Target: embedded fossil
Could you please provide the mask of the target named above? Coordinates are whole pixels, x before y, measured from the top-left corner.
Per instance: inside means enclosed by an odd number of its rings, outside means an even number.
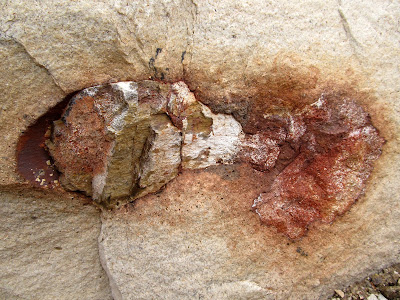
[[[260,172],[279,171],[271,187],[254,200],[253,208],[263,223],[273,226],[293,239],[303,236],[309,224],[317,220],[330,223],[335,217],[349,209],[363,191],[373,163],[379,156],[384,141],[372,125],[368,115],[362,108],[350,99],[322,94],[315,102],[289,112],[267,112],[259,123],[274,124],[274,126],[262,126],[256,131],[246,133],[241,124],[230,114],[215,114],[205,105],[198,101],[183,81],[169,84],[153,81],[121,82],[84,89],[72,98],[60,120],[54,122],[51,135],[46,144],[59,172],[61,184],[68,190],[83,192],[108,208],[155,192],[179,174],[181,169],[199,169],[218,164],[247,163]]]

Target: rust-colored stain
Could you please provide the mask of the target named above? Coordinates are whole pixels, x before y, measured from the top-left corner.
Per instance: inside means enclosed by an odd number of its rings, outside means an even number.
[[[188,75],[188,85],[192,88],[197,99],[207,105],[216,113],[230,113],[241,123],[249,144],[240,155],[241,161],[248,163],[254,168],[265,173],[274,172],[274,180],[254,201],[253,208],[263,224],[275,227],[277,231],[295,240],[304,236],[311,224],[319,221],[330,223],[338,216],[346,212],[362,195],[373,168],[373,163],[380,155],[385,141],[373,124],[365,107],[372,106],[375,100],[373,93],[359,87],[356,78],[347,81],[342,79],[339,84],[321,77],[321,72],[315,67],[299,71],[294,66],[275,64],[272,68],[257,76],[245,76],[243,82],[246,87],[243,91],[231,87],[225,91],[216,89],[206,79],[208,74],[199,72]],[[268,143],[275,143],[279,148],[279,155],[275,162],[270,159],[276,155],[269,146],[269,152],[260,151]],[[380,115],[384,112],[374,110],[374,115]]]
[[[301,128],[291,130],[298,133],[287,139],[293,149],[298,149],[292,162],[278,175],[269,191],[260,195],[253,206],[264,224],[272,225],[292,239],[302,237],[311,223],[317,220],[325,222],[332,222],[336,216],[342,214],[349,209],[363,191],[366,181],[372,170],[372,164],[380,155],[384,141],[372,125],[368,115],[362,108],[351,100],[339,99],[322,95],[315,103],[307,107],[301,114],[298,123]]]
[[[46,149],[45,143],[47,138],[48,131],[53,121],[59,119],[69,101],[69,97],[51,109],[47,113],[42,116],[23,133],[20,138],[17,145],[17,151],[16,155],[17,159],[17,171],[21,176],[33,185],[39,187],[52,188],[59,185],[59,174],[54,165],[54,161]]]
[[[307,77],[284,76],[278,72],[261,83],[254,82],[245,93],[222,98],[215,96],[212,91],[200,88],[193,93],[216,113],[232,114],[241,124],[246,135],[236,163],[248,165],[253,169],[251,181],[259,181],[261,187],[252,208],[260,217],[261,223],[274,227],[292,240],[303,237],[312,223],[318,221],[329,223],[349,209],[364,191],[367,180],[373,169],[373,163],[380,155],[384,140],[372,123],[369,115],[361,105],[364,94],[358,94],[353,87],[334,86],[327,84],[318,86],[318,71]],[[60,171],[73,162],[75,168],[93,175],[104,170],[107,153],[111,146],[104,129],[108,121],[94,105],[94,99],[87,96],[76,100],[74,114],[68,114],[68,109],[60,122],[64,122],[63,132],[53,132],[54,137],[63,134],[69,138],[55,138],[64,145],[57,145],[58,152],[53,153]],[[60,117],[64,102],[42,117],[22,135],[18,145],[18,171],[28,180],[38,186],[52,187],[58,179],[58,174],[45,148],[45,134],[50,124]],[[164,105],[170,92],[167,85],[162,86],[148,82],[138,84],[139,99],[153,109]],[[173,111],[168,105],[165,109],[175,127],[182,128],[182,118],[189,107],[175,107]],[[211,124],[200,124],[194,117],[192,126],[203,130]],[[80,144],[81,140],[91,140],[90,144]],[[107,105],[106,95],[103,105]]]
[[[88,95],[83,97],[74,97],[74,103],[75,109],[69,110],[70,106],[68,106],[67,111],[62,119],[56,122],[62,122],[52,134],[52,139],[53,145],[51,151],[57,166],[60,171],[66,170],[68,166],[73,165],[75,170],[79,170],[83,173],[90,173],[92,176],[96,174],[104,171],[106,157],[111,145],[105,131],[105,125],[106,121],[101,112],[95,105],[95,100]],[[107,99],[103,99],[103,103],[107,104]],[[81,143],[82,139],[85,143]]]

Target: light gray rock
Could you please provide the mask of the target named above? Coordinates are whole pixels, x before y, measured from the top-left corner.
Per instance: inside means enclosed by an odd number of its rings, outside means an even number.
[[[97,237],[100,229],[99,214],[98,210],[81,199],[73,199],[64,194],[50,197],[40,192],[31,192],[27,195],[26,190],[19,188],[14,188],[7,191],[2,189],[0,195],[0,214],[1,218],[0,231],[0,299],[111,299],[108,279],[99,262],[98,253]]]
[[[203,168],[222,163],[231,163],[235,161],[241,148],[241,140],[244,136],[241,125],[230,115],[224,114],[214,114],[209,108],[198,101],[183,82],[179,82],[172,85],[173,94],[171,96],[168,106],[171,116],[176,115],[181,120],[182,124],[183,141],[182,146],[182,168],[193,169]]]
[[[158,115],[152,119],[151,124],[152,136],[150,139],[148,148],[145,152],[145,156],[142,161],[139,183],[139,187],[145,189],[144,195],[152,192],[156,192],[164,185],[177,176],[181,162],[181,156],[180,158],[182,137],[178,129],[172,125],[169,119],[166,115]]]

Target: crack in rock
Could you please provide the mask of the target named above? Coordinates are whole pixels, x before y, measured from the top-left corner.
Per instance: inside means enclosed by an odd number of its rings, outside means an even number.
[[[36,65],[44,70],[51,78],[53,82],[62,92],[66,93],[66,91],[56,79],[54,75],[49,68],[44,65],[44,64],[39,62],[37,58],[32,55],[28,50],[26,46],[19,40],[14,37],[10,36],[5,33],[3,37],[7,40],[11,40],[20,46],[29,57],[35,65]],[[1,34],[0,32],[0,37],[2,37]]]
[[[170,84],[147,80],[139,82],[121,82],[87,88],[78,93],[71,99],[60,120],[54,122],[46,144],[59,172],[61,184],[68,190],[83,192],[105,207],[112,208],[157,191],[174,178],[184,169],[200,169],[222,164],[244,163],[261,172],[276,172],[276,176],[271,186],[254,200],[253,208],[264,224],[273,226],[293,240],[299,238],[305,234],[310,224],[318,220],[329,223],[349,209],[363,192],[374,162],[380,155],[384,141],[371,123],[369,115],[352,100],[332,95],[323,95],[315,102],[289,112],[266,113],[262,121],[265,125],[255,132],[246,133],[241,124],[230,114],[215,114],[205,105],[198,101],[183,81]]]

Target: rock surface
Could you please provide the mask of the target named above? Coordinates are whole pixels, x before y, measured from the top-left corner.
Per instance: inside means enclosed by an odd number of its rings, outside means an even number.
[[[291,241],[272,228],[261,225],[258,216],[249,209],[253,199],[261,190],[259,172],[244,165],[240,167],[228,166],[223,173],[215,167],[208,171],[185,171],[170,183],[162,193],[145,197],[114,212],[102,212],[102,230],[99,241],[101,260],[104,268],[113,282],[113,296],[117,299],[157,298],[172,299],[180,298],[231,299],[235,297],[246,299],[324,299],[331,295],[332,291],[340,288],[374,269],[383,266],[382,262],[398,260],[399,243],[396,231],[388,231],[384,223],[389,222],[394,226],[399,226],[400,213],[395,209],[389,214],[385,208],[392,192],[387,189],[384,195],[377,193],[377,183],[373,183],[367,191],[378,199],[386,198],[378,205],[364,199],[333,224],[320,224],[312,226],[307,236],[297,241]],[[264,185],[272,179],[264,177]]]
[[[293,150],[292,160],[277,177],[269,190],[261,194],[255,201],[253,206],[263,222],[276,227],[293,239],[302,237],[309,224],[318,220],[328,223],[332,223],[336,216],[344,213],[358,199],[373,168],[372,164],[381,155],[381,148],[384,142],[370,122],[368,116],[361,108],[349,100],[325,99],[324,95],[308,107],[298,116],[290,117],[298,120],[299,125],[294,125],[292,130],[288,133],[286,139]]]
[[[74,199],[67,195],[48,196],[41,192],[29,191],[30,196],[26,196],[26,191],[22,188],[16,188],[9,190],[2,188],[0,195],[1,206],[0,211],[1,221],[0,228],[0,299],[112,299],[107,277],[99,262],[97,238],[100,228],[99,211],[81,199]]]
[[[176,176],[181,168],[203,168],[221,163],[232,163],[236,159],[241,148],[241,139],[244,135],[240,125],[231,115],[215,115],[205,106],[196,100],[194,96],[182,81],[171,85],[148,81],[137,82],[122,82],[88,88],[80,92],[71,99],[60,120],[56,120],[51,128],[51,138],[46,140],[46,144],[58,170],[61,174],[61,184],[69,191],[81,191],[106,207],[118,206],[128,201],[157,191]]]
[[[167,2],[85,1],[54,2],[45,0],[40,2],[3,1],[0,5],[0,91],[0,133],[3,138],[0,148],[0,181],[2,185],[21,183],[23,179],[17,175],[15,153],[20,134],[40,116],[70,93],[94,85],[130,80],[137,81],[153,78],[171,82],[184,80],[200,102],[208,105],[214,113],[221,111],[232,113],[247,132],[256,133],[258,129],[274,128],[275,119],[268,119],[269,113],[311,104],[325,91],[332,91],[356,100],[370,113],[373,124],[387,142],[370,178],[365,193],[350,211],[331,225],[312,226],[308,236],[293,244],[270,228],[260,225],[257,215],[248,210],[252,203],[244,203],[241,210],[233,209],[227,218],[225,208],[242,199],[256,199],[263,191],[258,184],[250,184],[254,175],[271,185],[273,180],[256,173],[242,179],[238,171],[225,167],[212,173],[175,179],[161,195],[180,207],[182,214],[164,215],[173,207],[148,196],[148,201],[140,200],[134,210],[128,210],[124,217],[117,215],[104,216],[103,235],[103,264],[123,296],[130,298],[135,287],[139,293],[147,294],[144,288],[172,298],[195,289],[212,298],[236,293],[249,298],[268,298],[267,294],[279,298],[323,298],[334,289],[342,289],[349,284],[399,259],[399,211],[396,203],[399,193],[399,148],[400,108],[398,84],[400,77],[398,62],[400,58],[398,24],[400,17],[399,3],[391,1],[312,1],[296,3],[292,1],[222,1],[211,3],[188,1]],[[236,185],[221,184],[228,180],[243,180],[241,187],[250,186],[246,195],[238,192]],[[1,279],[2,287],[17,286],[21,277],[8,281]],[[183,205],[196,199],[197,203],[186,212]],[[154,264],[154,256],[161,261],[170,259],[171,264]],[[66,266],[75,255],[69,255],[59,265]],[[206,207],[197,218],[192,209]],[[140,212],[149,209],[149,218],[140,218]],[[49,268],[46,274],[57,275],[56,268]],[[45,291],[46,280],[36,283]],[[29,200],[30,191],[20,194]],[[164,282],[175,281],[172,289]],[[117,273],[125,265],[127,273]],[[189,257],[191,264],[180,263]],[[10,268],[11,263],[4,261],[5,268]],[[185,220],[189,226],[182,225],[179,220]],[[140,246],[148,252],[134,250]],[[188,273],[195,275],[184,281]],[[67,274],[74,282],[75,274]],[[208,241],[203,248],[199,241]],[[28,233],[20,239],[30,239]],[[137,236],[128,235],[131,229]],[[139,253],[140,261],[132,253]]]

